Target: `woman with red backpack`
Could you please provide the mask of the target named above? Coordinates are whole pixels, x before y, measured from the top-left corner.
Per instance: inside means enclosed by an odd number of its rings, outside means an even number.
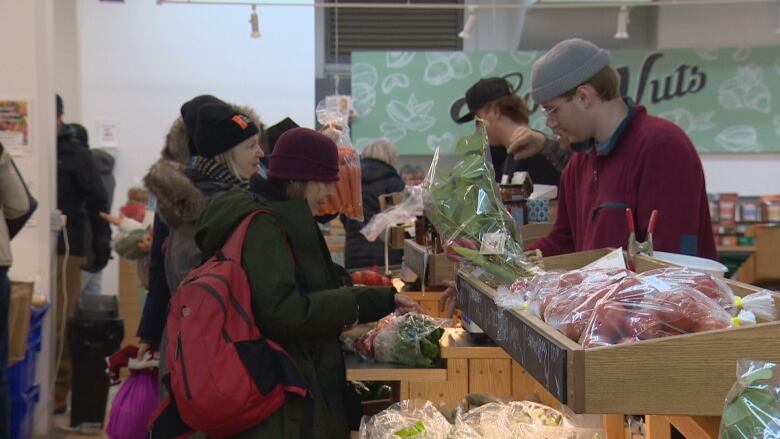
[[[268,214],[259,214],[252,219],[245,237],[241,260],[251,288],[251,310],[260,333],[283,348],[293,361],[307,388],[308,397],[288,396],[283,405],[256,426],[236,435],[243,438],[348,438],[350,429],[345,406],[346,386],[346,371],[338,337],[344,328],[358,322],[374,321],[392,312],[422,311],[421,307],[407,296],[397,294],[392,287],[343,287],[335,273],[329,251],[314,218],[314,213],[327,199],[338,176],[338,156],[336,144],[324,135],[306,128],[295,128],[284,133],[279,139],[269,161],[268,180],[254,177],[250,185],[251,192],[235,189],[214,198],[198,221],[195,240],[205,257],[217,254],[241,222],[251,213],[261,210]]]

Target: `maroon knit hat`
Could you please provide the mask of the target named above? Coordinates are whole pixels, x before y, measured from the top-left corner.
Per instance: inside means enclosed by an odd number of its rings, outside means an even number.
[[[274,149],[269,158],[269,168],[268,173],[269,177],[281,180],[308,181],[338,181],[339,162],[337,146],[330,138],[316,131],[306,128],[293,128],[283,133],[277,141]]]

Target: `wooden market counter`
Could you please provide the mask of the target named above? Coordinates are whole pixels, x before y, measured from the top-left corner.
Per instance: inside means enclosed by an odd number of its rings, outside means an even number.
[[[501,348],[494,344],[475,341],[461,329],[447,329],[441,340],[443,364],[437,368],[412,368],[398,365],[364,362],[353,355],[347,356],[347,379],[351,381],[390,381],[398,383],[398,400],[415,399],[429,400],[437,407],[452,408],[461,403],[466,394],[479,392],[514,400],[532,399],[554,408],[560,408],[560,402]],[[716,439],[718,434],[719,417],[646,416],[646,439],[670,439],[670,424],[674,426],[688,438]],[[608,439],[621,439],[629,437],[624,426],[623,415],[604,415],[604,426]]]

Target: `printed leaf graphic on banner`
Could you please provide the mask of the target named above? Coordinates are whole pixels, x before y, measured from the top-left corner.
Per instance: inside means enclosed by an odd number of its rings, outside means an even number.
[[[489,53],[484,55],[480,63],[480,73],[482,77],[489,76],[496,68],[498,64],[498,58],[494,53]]]
[[[715,137],[715,141],[726,150],[732,152],[747,152],[757,150],[762,147],[758,142],[758,133],[754,127],[747,125],[735,125],[725,129]]]
[[[376,88],[378,77],[376,68],[370,64],[362,62],[354,64],[352,68],[352,104],[358,116],[366,116],[371,113],[376,103]]]
[[[409,88],[410,82],[408,76],[402,73],[393,73],[384,78],[381,85],[382,90],[385,95],[390,94],[394,88]]]
[[[750,47],[744,47],[744,46],[737,49],[732,56],[733,60],[736,62],[743,62],[747,60],[750,56],[751,52]]]
[[[438,148],[440,148],[442,152],[450,152],[454,151],[455,143],[455,136],[450,133],[444,133],[442,136],[436,136],[430,133],[427,137],[427,146],[429,150],[434,151]]]
[[[762,68],[756,65],[751,64],[738,68],[736,76],[728,79],[721,84],[718,89],[718,101],[723,108],[730,110],[736,110],[744,108],[766,113],[771,112],[771,93],[769,89],[763,81],[763,72]]]
[[[472,74],[472,68],[471,63],[467,55],[461,52],[448,53],[442,52],[430,52],[425,54],[428,62],[424,74],[424,81],[430,85],[439,86],[447,83],[454,79],[462,79],[467,77]]]
[[[403,126],[397,123],[389,122],[383,122],[380,126],[380,130],[383,136],[394,143],[398,142],[401,139],[406,136],[407,132]]]
[[[392,51],[386,53],[386,64],[388,68],[402,68],[406,66],[411,63],[414,58],[416,54],[415,52],[401,51]]]
[[[712,111],[702,113],[698,115],[694,116],[690,110],[682,108],[677,108],[672,110],[661,113],[658,116],[669,120],[688,133],[705,131],[716,126],[711,120],[714,115]]]
[[[720,50],[717,48],[700,48],[695,50],[697,55],[702,59],[706,61],[714,61],[718,60]]]

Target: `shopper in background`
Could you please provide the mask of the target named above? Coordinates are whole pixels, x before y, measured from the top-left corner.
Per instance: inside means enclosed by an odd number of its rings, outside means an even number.
[[[362,153],[361,162],[361,184],[364,220],[360,221],[341,215],[341,219],[345,229],[345,252],[344,257],[346,269],[361,268],[384,265],[385,243],[383,239],[379,239],[373,242],[368,241],[359,231],[380,211],[379,196],[403,191],[405,187],[404,182],[396,170],[397,154],[395,146],[389,141],[385,139],[378,139],[369,144]],[[403,254],[401,250],[389,250],[389,265],[397,265],[402,262]]]
[[[400,175],[404,182],[406,186],[415,186],[420,184],[424,181],[425,175],[424,170],[418,165],[408,164],[403,166],[400,170]]]
[[[263,334],[281,345],[291,356],[308,385],[314,400],[312,431],[306,431],[307,400],[290,397],[279,410],[257,427],[237,436],[243,438],[348,438],[350,429],[347,420],[345,366],[338,337],[343,328],[359,321],[374,321],[395,310],[402,312],[423,310],[413,300],[386,287],[342,287],[333,274],[330,254],[313,215],[320,205],[325,202],[338,178],[338,156],[336,144],[326,136],[306,128],[295,128],[284,133],[279,139],[269,161],[269,180],[252,179],[252,192],[234,190],[213,199],[198,222],[196,241],[206,257],[220,249],[242,219],[257,209],[271,209],[275,215],[260,214],[253,219],[245,239],[242,263],[251,287],[253,313],[257,324]]]
[[[76,138],[89,150],[93,160],[93,164],[99,176],[108,200],[108,207],[111,208],[113,202],[113,198],[116,182],[113,173],[115,162],[113,155],[105,149],[97,148],[90,148],[88,132],[83,125],[76,123],[68,124],[74,129]],[[81,294],[98,295],[103,293],[102,286],[102,270],[98,270],[95,265],[95,256],[89,244],[92,240],[92,232],[91,223],[85,219],[84,224],[85,261],[81,271]]]
[[[57,414],[67,410],[67,396],[70,389],[71,375],[71,362],[69,346],[61,337],[66,320],[73,315],[81,289],[81,269],[85,264],[86,246],[95,254],[89,270],[100,271],[106,266],[111,253],[111,233],[109,225],[100,218],[99,213],[108,211],[109,205],[108,197],[90,153],[86,146],[77,139],[75,129],[62,121],[64,106],[61,97],[57,94],[56,101],[57,117],[56,121],[57,137],[57,207],[66,217],[65,233],[60,233],[58,241],[57,302],[56,319],[57,351],[62,353],[56,380],[54,400],[54,409]],[[85,242],[84,235],[85,216],[92,228],[92,242]]]
[[[171,293],[165,271],[165,246],[169,233],[169,228],[159,215],[155,215],[153,226],[153,237],[149,260],[148,291],[138,328],[139,346],[138,358],[142,358],[150,348],[155,350],[159,347],[167,316],[168,305]],[[210,95],[200,95],[183,104],[180,110],[180,116],[173,123],[167,135],[160,157],[144,178],[144,183],[149,179],[171,183],[161,185],[163,192],[168,185],[188,187],[191,183],[184,173],[191,156],[195,156],[197,152],[193,139],[197,120],[197,111],[201,106],[211,103],[224,103],[219,99]],[[175,213],[181,211],[189,211],[187,198],[166,197],[156,203],[156,209],[169,211],[169,215],[178,218]],[[203,203],[197,197],[191,208],[197,210],[185,216],[196,218],[202,208]]]
[[[654,209],[659,210],[659,219],[653,235],[653,243],[656,250],[700,256],[713,259],[717,258],[709,211],[703,169],[698,155],[691,141],[682,129],[667,120],[649,115],[644,107],[619,95],[619,76],[610,63],[610,57],[607,51],[581,39],[569,39],[559,43],[533,64],[531,96],[542,108],[550,128],[568,142],[575,151],[561,178],[560,197],[557,220],[551,234],[534,242],[529,249],[539,249],[546,256],[600,248],[625,246],[629,235],[626,219],[626,208],[633,209],[637,239],[641,241],[645,239],[650,216]]]
[[[515,171],[527,171],[534,183],[555,185],[559,184],[561,170],[565,167],[568,155],[556,141],[546,137],[543,133],[528,128],[530,111],[523,98],[515,94],[515,90],[506,78],[492,77],[479,80],[467,90],[465,98],[469,113],[458,119],[458,123],[470,122],[476,118],[485,122],[488,140],[491,145],[506,148],[511,151],[526,143],[541,143],[545,147],[536,154],[516,160],[510,153],[496,171],[497,179],[503,174],[512,176]]]
[[[10,301],[10,282],[8,278],[8,271],[12,263],[11,244],[11,237],[5,221],[23,217],[32,208],[21,176],[11,162],[11,157],[0,142],[0,439],[10,439],[10,402],[6,372],[9,351],[8,326],[8,317]]]

